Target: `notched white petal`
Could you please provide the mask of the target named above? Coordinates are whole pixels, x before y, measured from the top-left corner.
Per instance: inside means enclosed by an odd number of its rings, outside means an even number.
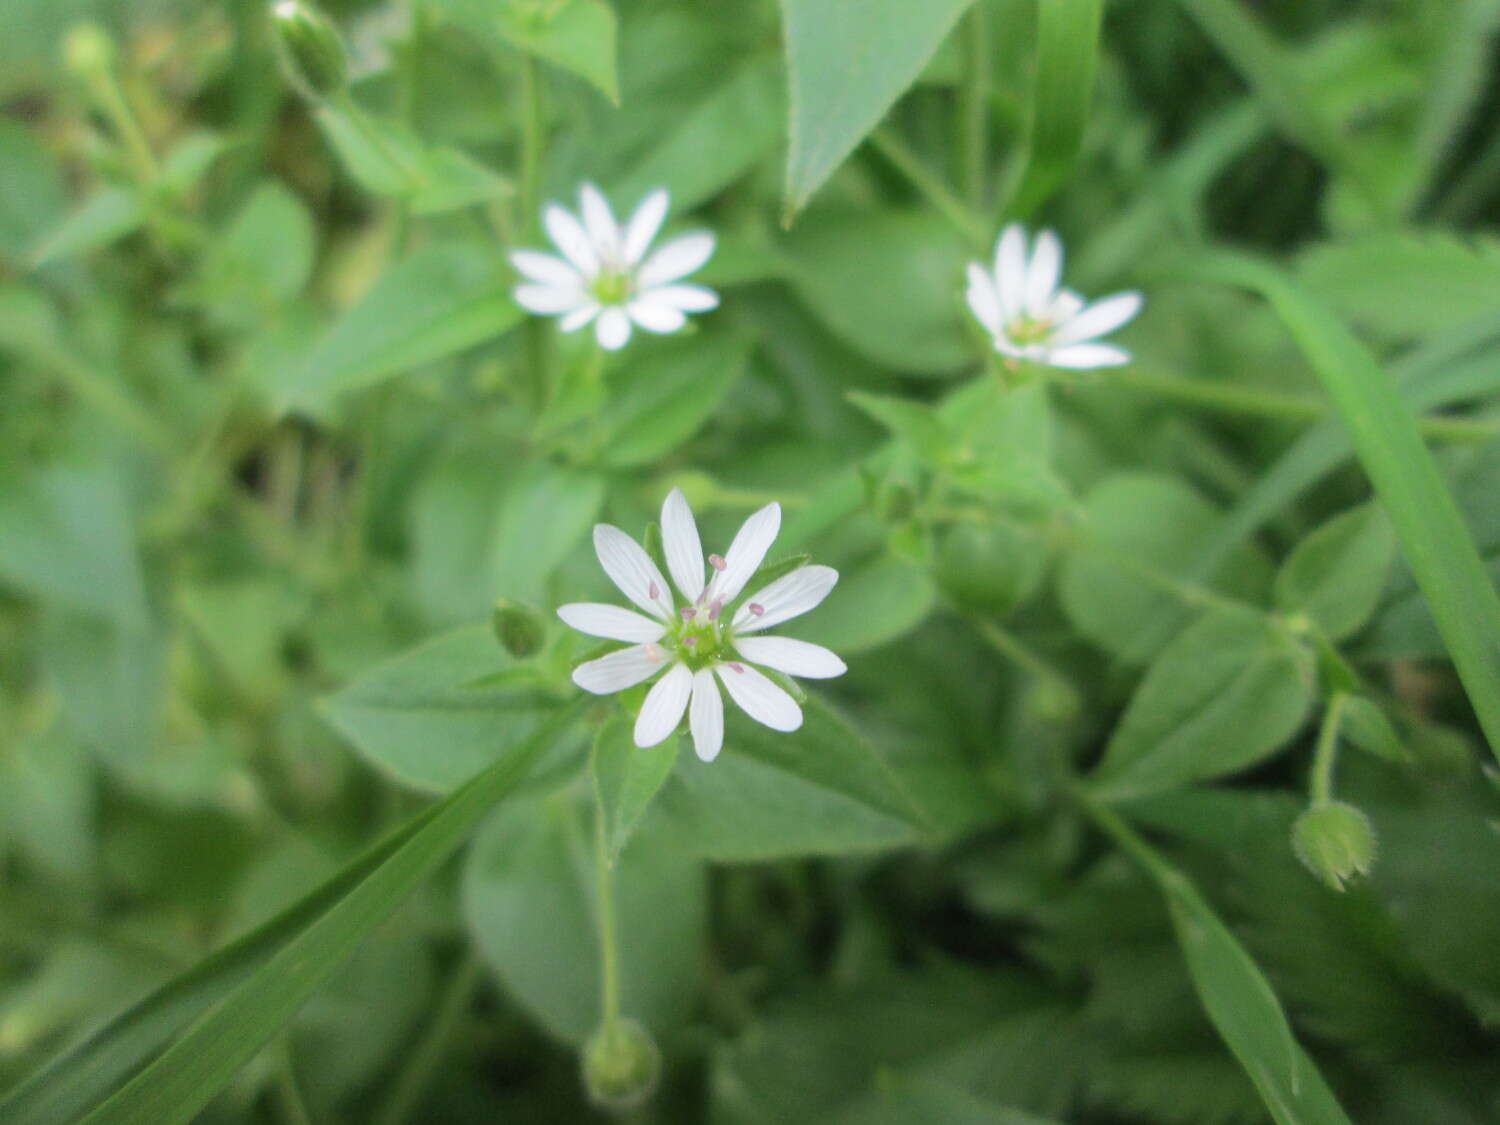
[[[577,287],[534,284],[521,284],[514,289],[513,298],[522,309],[541,315],[555,315],[574,311],[587,300]]]
[[[1130,362],[1131,354],[1125,349],[1112,345],[1092,343],[1082,343],[1061,348],[1048,353],[1045,361],[1053,366],[1080,370],[1123,365]]]
[[[686,317],[681,310],[667,303],[655,299],[652,294],[647,294],[633,300],[626,306],[626,310],[632,320],[642,328],[658,334],[666,334],[678,331],[686,324]]]
[[[577,269],[567,261],[554,255],[532,250],[515,250],[509,255],[509,259],[516,270],[532,281],[547,285],[581,287],[582,278]]]
[[[604,571],[626,597],[643,610],[664,621],[670,621],[673,608],[671,596],[664,577],[644,549],[627,534],[618,528],[607,524],[596,524],[593,530],[593,539],[597,556]]]
[[[599,603],[571,603],[559,607],[557,611],[559,618],[572,628],[589,635],[609,639],[636,642],[658,641],[667,629],[663,623],[617,606]]]
[[[781,512],[779,503],[772,502],[751,515],[743,524],[725,554],[723,568],[712,580],[710,597],[728,603],[738,596],[763,561],[780,528]]]
[[[732,627],[739,633],[754,632],[776,625],[810,611],[825,599],[838,580],[838,571],[828,566],[810,565],[799,568],[752,594],[740,607],[733,618]]]
[[[562,316],[558,322],[559,330],[564,333],[576,332],[587,325],[600,313],[602,307],[595,302],[590,300],[578,308]]]
[[[680,236],[666,243],[641,264],[637,279],[638,286],[645,289],[673,282],[697,270],[706,263],[714,251],[716,240],[710,232],[700,231]]]
[[[572,672],[572,680],[579,687],[594,694],[609,694],[627,689],[651,677],[663,667],[664,658],[659,646],[643,644],[632,646],[580,665]]]
[[[1056,234],[1050,230],[1044,230],[1037,235],[1026,274],[1025,309],[1031,316],[1041,316],[1045,314],[1059,283],[1062,265],[1062,246]]]
[[[1116,330],[1131,321],[1139,312],[1143,303],[1143,296],[1137,292],[1124,292],[1101,299],[1087,306],[1062,322],[1053,334],[1049,342],[1055,348],[1093,340]]]
[[[719,306],[719,298],[715,291],[705,286],[688,283],[679,283],[652,287],[641,295],[654,301],[668,304],[688,313],[711,311]]]
[[[705,563],[701,540],[693,513],[681,489],[674,487],[664,500],[661,515],[662,545],[669,572],[678,589],[688,602],[695,602],[705,587]]]
[[[966,297],[969,307],[980,324],[992,335],[1001,331],[1004,317],[998,293],[992,278],[978,263],[970,263],[967,272],[969,282]]]
[[[643,704],[634,728],[634,740],[636,745],[643,748],[655,746],[671,735],[681,720],[687,707],[693,684],[693,675],[683,664],[676,664],[652,687]]]
[[[549,237],[570,263],[587,278],[591,278],[598,272],[600,264],[598,256],[583,226],[572,213],[555,204],[549,204],[543,212],[543,225]]]
[[[846,664],[832,651],[822,646],[791,638],[781,637],[745,636],[736,639],[735,646],[740,655],[752,663],[766,666],[793,676],[817,679],[834,678],[847,672]]]
[[[1018,223],[1010,223],[1003,231],[996,248],[995,273],[998,294],[1006,320],[1010,319],[1024,311],[1027,264],[1027,241],[1024,228]]]
[[[623,240],[622,254],[625,264],[633,266],[638,263],[659,231],[669,209],[670,197],[667,189],[661,188],[650,193],[641,202],[629,218]]]
[[[579,190],[580,205],[586,231],[601,261],[608,261],[617,257],[620,238],[620,231],[607,201],[598,188],[591,183],[584,183]]]
[[[602,309],[596,324],[596,337],[598,342],[605,350],[614,351],[623,348],[629,340],[631,333],[631,319],[624,310],[616,305]]]
[[[689,712],[689,725],[697,755],[703,762],[712,762],[722,749],[724,726],[723,700],[711,668],[703,668],[693,675],[691,702]]]
[[[795,700],[786,692],[757,670],[745,664],[737,663],[716,665],[715,670],[729,695],[740,708],[753,719],[772,729],[785,732],[794,731],[802,725],[802,712]]]

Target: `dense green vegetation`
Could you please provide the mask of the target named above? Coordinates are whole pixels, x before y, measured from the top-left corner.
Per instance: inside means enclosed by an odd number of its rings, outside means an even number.
[[[1480,1125],[1500,1119],[1500,597],[1500,73],[1498,0],[387,0],[309,7],[300,0],[4,0],[0,28],[0,1120],[8,1124],[654,1122],[1011,1125]],[[633,601],[648,617],[576,606]]]

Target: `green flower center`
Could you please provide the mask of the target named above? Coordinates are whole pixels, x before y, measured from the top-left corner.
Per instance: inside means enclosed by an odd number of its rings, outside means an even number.
[[[593,279],[590,287],[593,296],[602,305],[615,305],[623,303],[631,297],[633,285],[631,277],[623,272],[606,269]]]
[[[1008,324],[1006,330],[1012,342],[1019,345],[1027,345],[1045,343],[1054,327],[1049,318],[1034,318],[1026,314],[1021,314]]]
[[[699,606],[690,618],[679,617],[662,642],[670,653],[695,672],[724,660],[728,655],[733,633],[720,613],[712,613],[709,606]]]

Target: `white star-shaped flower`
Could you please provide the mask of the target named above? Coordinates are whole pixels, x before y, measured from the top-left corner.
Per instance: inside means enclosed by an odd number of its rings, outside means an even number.
[[[634,324],[655,333],[674,333],[685,325],[687,313],[710,311],[718,305],[718,296],[712,289],[680,280],[705,264],[715,249],[715,236],[705,230],[680,235],[647,254],[667,215],[670,195],[662,188],[647,194],[623,226],[616,221],[606,199],[594,185],[585,183],[579,190],[580,215],[552,203],[543,211],[543,225],[561,256],[532,250],[512,251],[510,261],[526,280],[514,289],[515,302],[531,313],[559,316],[561,331],[574,332],[593,322],[600,346],[615,351],[627,344]]]
[[[993,273],[977,262],[969,264],[967,299],[972,312],[993,339],[995,350],[1006,356],[1064,368],[1087,369],[1125,364],[1131,359],[1129,351],[1098,339],[1131,321],[1141,309],[1144,300],[1138,292],[1120,292],[1087,305],[1075,291],[1060,287],[1063,258],[1062,246],[1054,231],[1040,231],[1028,256],[1026,231],[1022,225],[1014,222],[1006,227],[997,243]]]
[[[819,606],[838,580],[837,571],[827,566],[805,565],[775,580],[733,608],[747,582],[759,568],[780,527],[780,504],[767,505],[746,519],[724,556],[710,555],[705,563],[695,519],[680,489],[673,489],[664,500],[661,516],[663,548],[668,568],[684,602],[681,606],[649,554],[625,532],[606,523],[594,526],[594,544],[602,567],[621,592],[647,615],[608,604],[578,603],[561,606],[557,613],[566,624],[589,635],[633,643],[628,647],[578,666],[572,676],[578,686],[597,695],[621,691],[665,672],[647,694],[634,727],[635,745],[648,748],[669,737],[686,712],[697,756],[711,762],[723,746],[724,713],[719,684],[748,716],[777,731],[794,731],[802,724],[802,711],[793,697],[752,665],[759,665],[795,676],[830,679],[847,671],[843,660],[825,647],[790,638],[759,635],[765,630]]]

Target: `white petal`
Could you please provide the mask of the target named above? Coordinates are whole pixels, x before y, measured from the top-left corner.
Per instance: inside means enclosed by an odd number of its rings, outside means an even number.
[[[531,284],[524,284],[516,287],[513,293],[514,301],[526,311],[543,315],[554,315],[575,311],[586,299],[580,290],[575,287]]]
[[[693,675],[691,705],[689,713],[689,724],[697,757],[706,762],[712,762],[722,749],[724,723],[722,698],[712,670],[705,667]]]
[[[710,232],[695,232],[680,236],[666,243],[648,258],[640,268],[636,283],[644,289],[672,282],[700,268],[711,256],[715,247],[715,238]]]
[[[802,567],[776,580],[751,596],[736,612],[732,624],[737,633],[754,632],[784,622],[807,612],[819,605],[833,588],[838,579],[838,572],[829,566],[811,565]]]
[[[618,257],[620,231],[607,201],[597,187],[590,182],[580,186],[579,195],[585,229],[601,261],[611,261]]]
[[[685,665],[677,663],[651,689],[643,704],[634,728],[634,740],[636,745],[643,748],[657,745],[672,734],[681,720],[686,709],[693,686],[693,675]]]
[[[705,312],[718,307],[719,299],[715,290],[696,284],[680,283],[654,287],[642,292],[641,296],[669,304],[685,312]]]
[[[779,531],[781,520],[781,509],[778,503],[772,502],[751,515],[741,527],[724,556],[725,566],[712,580],[709,598],[728,603],[738,595],[759,567]]]
[[[546,207],[543,214],[543,224],[550,238],[567,259],[586,277],[590,278],[597,274],[600,264],[598,256],[584,227],[572,213],[557,205],[551,204]]]
[[[779,731],[794,731],[802,725],[802,712],[793,698],[761,673],[745,664],[718,664],[714,669],[734,702],[752,718],[766,726]]]
[[[1062,246],[1054,231],[1044,229],[1036,238],[1026,273],[1025,310],[1034,317],[1045,314],[1057,288],[1062,269]]]
[[[673,610],[670,592],[659,570],[645,550],[623,531],[611,525],[596,524],[593,533],[594,546],[602,568],[624,595],[640,608],[662,620],[669,621]]]
[[[999,298],[1007,321],[1023,311],[1026,275],[1027,240],[1024,227],[1017,223],[1012,223],[1005,228],[997,244],[995,270]]]
[[[631,320],[624,310],[618,306],[611,306],[603,309],[596,325],[596,337],[600,346],[609,351],[619,350],[627,343],[631,334]]]
[[[515,250],[508,257],[516,270],[532,281],[547,285],[581,287],[582,279],[578,271],[568,262],[553,255],[531,250]]]
[[[978,263],[970,263],[967,270],[969,283],[966,297],[969,307],[981,325],[992,335],[1001,331],[1004,315],[993,279]]]
[[[663,667],[665,657],[659,648],[642,644],[629,647],[580,665],[573,671],[572,680],[578,687],[595,694],[607,694],[624,690],[649,678]]]
[[[686,324],[686,318],[683,312],[670,304],[656,300],[652,295],[648,294],[632,300],[625,308],[632,320],[646,330],[662,334],[676,332]]]
[[[583,633],[602,638],[634,642],[650,642],[658,640],[666,632],[666,626],[662,623],[618,606],[596,603],[570,603],[558,608],[557,615],[569,626]]]
[[[670,199],[667,189],[657,189],[646,196],[637,207],[628,220],[623,240],[622,255],[625,263],[632,266],[639,262],[658,232],[668,212]]]
[[[1131,356],[1128,351],[1113,345],[1090,343],[1082,343],[1068,346],[1048,353],[1044,360],[1052,366],[1074,369],[1087,369],[1109,366],[1117,366],[1129,363]]]
[[[662,543],[668,569],[679,590],[689,602],[695,602],[703,591],[705,584],[705,563],[700,537],[692,511],[680,489],[674,487],[664,500],[661,515]]]
[[[1109,333],[1129,322],[1139,313],[1144,298],[1137,292],[1124,292],[1100,299],[1065,321],[1053,332],[1048,342],[1054,348],[1094,339]]]
[[[1072,289],[1062,288],[1057,291],[1045,315],[1052,324],[1060,325],[1074,317],[1085,308],[1085,300]]]
[[[590,323],[601,311],[601,306],[596,302],[590,300],[578,308],[566,314],[559,320],[558,325],[561,332],[566,333],[575,332]]]
[[[784,637],[739,637],[735,642],[735,648],[746,660],[795,676],[820,679],[840,676],[848,670],[846,664],[832,651],[819,645]]]

